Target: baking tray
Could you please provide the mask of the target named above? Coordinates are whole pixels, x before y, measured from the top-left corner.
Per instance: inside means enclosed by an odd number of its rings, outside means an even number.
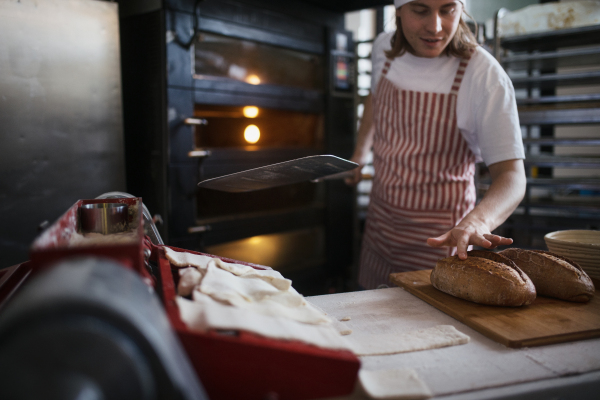
[[[269,398],[296,400],[326,398],[347,395],[353,392],[361,362],[351,351],[326,349],[296,341],[286,341],[263,337],[249,332],[239,331],[233,335],[229,332],[224,334],[217,331],[201,332],[189,330],[180,318],[175,299],[176,295],[176,285],[173,273],[181,268],[173,268],[165,256],[161,246],[153,246],[152,259],[158,261],[161,283],[159,291],[164,303],[167,314],[181,341],[210,399],[215,400],[243,399],[248,400],[263,400]],[[218,257],[224,261],[247,265],[257,269],[265,267],[226,258]],[[211,255],[168,246],[173,250],[216,257]]]

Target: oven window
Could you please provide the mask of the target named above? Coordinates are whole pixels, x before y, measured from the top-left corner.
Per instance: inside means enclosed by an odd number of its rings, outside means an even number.
[[[198,217],[201,219],[220,217],[231,215],[250,214],[305,207],[315,204],[320,199],[319,185],[311,182],[302,182],[296,184],[286,185],[278,187],[256,191],[240,193],[231,193],[208,189],[198,189],[197,203]]]
[[[194,117],[207,120],[207,125],[196,126],[195,131],[195,148],[237,148],[244,147],[263,148],[284,147],[321,149],[323,144],[323,114],[253,107],[204,105],[199,104],[195,106]]]
[[[226,243],[206,247],[206,252],[219,256],[267,266],[284,273],[310,268],[323,263],[325,259],[325,234],[322,226],[311,228],[257,236]]]
[[[231,79],[257,85],[262,84],[288,86],[311,90],[322,90],[324,83],[324,70],[322,57],[317,55],[277,47],[246,40],[205,33],[198,35],[195,45],[194,70],[196,79]]]

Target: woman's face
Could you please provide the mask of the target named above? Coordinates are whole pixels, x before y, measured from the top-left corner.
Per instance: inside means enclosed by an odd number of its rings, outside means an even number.
[[[415,0],[404,5],[396,11],[397,16],[400,17],[403,34],[408,42],[414,50],[413,54],[419,57],[425,57],[429,58],[438,57],[444,50],[450,42],[456,33],[462,12],[463,5],[460,1],[442,0]]]

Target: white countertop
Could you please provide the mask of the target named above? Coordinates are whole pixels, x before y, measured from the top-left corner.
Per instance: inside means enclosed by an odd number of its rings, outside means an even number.
[[[361,357],[362,368],[369,370],[413,368],[427,385],[436,399],[453,399],[518,398],[519,393],[529,393],[557,387],[576,387],[583,388],[592,385],[596,395],[600,382],[600,339],[594,339],[529,348],[511,349],[490,339],[440,311],[401,288],[391,288],[309,297],[308,301],[322,309],[333,319],[352,318],[344,323],[353,331],[351,335],[363,335],[385,333],[402,333],[442,325],[451,325],[471,338],[468,344],[430,350],[390,355]],[[346,399],[364,399],[368,398],[358,389]]]

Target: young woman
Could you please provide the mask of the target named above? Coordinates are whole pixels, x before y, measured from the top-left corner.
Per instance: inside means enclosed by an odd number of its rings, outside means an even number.
[[[524,196],[526,181],[523,163],[524,154],[513,87],[510,80],[496,60],[477,44],[463,18],[464,5],[461,1],[439,0],[395,0],[397,29],[394,34],[384,33],[376,38],[372,51],[373,69],[372,90],[366,101],[353,160],[362,166],[372,146],[375,174],[361,252],[359,284],[366,288],[375,288],[382,284],[390,284],[388,277],[393,272],[434,268],[436,260],[456,252],[464,260],[470,244],[490,249],[512,243],[512,239],[490,234],[512,213]],[[476,194],[473,180],[476,163],[480,161],[486,162],[492,179],[492,184],[481,202],[475,207]],[[360,167],[354,178],[346,181],[355,185],[360,179]]]

